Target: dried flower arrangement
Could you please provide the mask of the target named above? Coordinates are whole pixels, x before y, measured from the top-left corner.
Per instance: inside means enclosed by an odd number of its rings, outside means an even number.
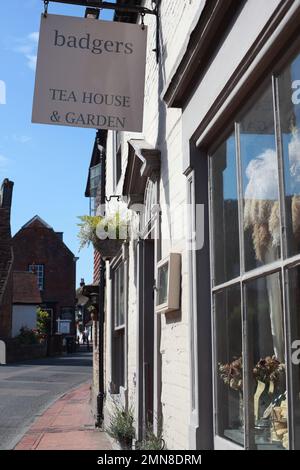
[[[278,384],[282,375],[285,371],[285,365],[278,360],[275,356],[268,356],[265,358],[260,360],[256,365],[253,370],[253,374],[255,379],[267,384],[271,382],[275,385]]]
[[[242,391],[243,387],[243,364],[242,357],[235,359],[230,363],[224,364],[218,363],[219,368],[220,376],[224,383],[234,390],[238,391]]]
[[[253,245],[256,257],[260,261],[264,261],[266,253],[271,246],[276,247],[280,246],[280,237],[281,233],[280,220],[280,211],[276,186],[277,186],[277,154],[273,149],[268,149],[249,162],[246,172],[249,181],[245,191],[244,218],[244,230],[250,230],[252,235]],[[299,161],[300,143],[300,130],[293,125],[290,130],[292,137],[288,146],[289,150],[289,156],[291,181],[295,184],[299,179],[300,169]],[[291,219],[294,237],[298,242],[300,239],[300,197],[295,188],[295,193],[291,198]],[[267,178],[268,184],[258,186],[258,182],[266,171],[273,171],[273,178]]]
[[[260,359],[253,369],[253,377],[256,382],[260,381],[266,384],[270,384],[271,382],[275,385],[277,385],[285,371],[285,365],[278,360],[275,356],[267,356],[266,358]],[[218,363],[219,369],[220,377],[226,385],[229,385],[233,390],[242,391],[243,387],[243,362],[242,357],[234,358],[234,360],[230,363],[224,364]]]

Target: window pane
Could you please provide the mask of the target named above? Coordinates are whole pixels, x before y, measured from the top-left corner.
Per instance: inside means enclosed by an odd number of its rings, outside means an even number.
[[[96,197],[97,193],[97,190],[100,182],[101,176],[101,163],[90,168],[90,197]]]
[[[217,394],[216,398],[217,412],[217,431],[219,435],[242,445],[244,444],[243,418],[243,393],[242,370],[242,334],[240,285],[227,289],[215,295],[216,340],[217,369]]]
[[[295,444],[295,449],[300,449],[300,307],[300,266],[289,270],[289,303],[291,327],[292,364],[292,374],[293,382],[292,387],[294,422]]]
[[[44,289],[44,265],[32,264],[34,265],[29,265],[29,266],[28,270],[33,273],[35,273],[37,277],[37,281],[39,289],[42,290]]]
[[[119,324],[122,325],[125,323],[125,306],[124,277],[124,265],[122,264],[119,269],[119,301],[120,299],[119,308]]]
[[[280,76],[278,80],[279,90],[280,117],[281,123],[282,140],[284,161],[285,193],[286,219],[288,247],[288,255],[290,256],[300,252],[300,55],[298,55],[288,66]]]
[[[165,264],[159,268],[158,273],[158,286],[159,286],[157,298],[157,305],[161,305],[167,303],[168,299],[168,283],[169,267],[169,263]]]
[[[280,226],[278,192],[278,168],[274,127],[272,86],[270,85],[260,98],[252,101],[240,123],[240,141],[243,179],[244,213],[245,270],[247,271],[276,260],[280,257]]]
[[[219,148],[211,158],[212,188],[212,208],[213,228],[214,276],[216,284],[220,284],[236,277],[240,274],[239,244],[238,225],[238,209],[237,186],[236,163],[235,138],[231,135]]]
[[[61,309],[61,319],[68,320],[66,319],[72,320],[74,316],[74,309],[71,307],[64,307],[62,308]]]
[[[119,268],[115,270],[114,281],[114,294],[115,316],[115,326],[117,327],[123,325],[125,322],[125,302],[124,279],[124,266],[122,263]]]
[[[249,332],[247,342],[249,350],[249,366],[252,371],[251,378],[253,386],[251,406],[252,414],[250,421],[252,423],[250,431],[254,437],[257,448],[263,450],[270,448],[283,450],[288,447],[287,408],[286,392],[284,327],[282,305],[281,282],[280,275],[276,273],[247,283],[246,288],[247,316]]]
[[[114,301],[115,319],[115,326],[118,326],[119,324],[118,312],[119,298],[119,293],[118,288],[119,290],[119,284],[118,280],[119,276],[119,272],[120,271],[116,270],[114,276]]]

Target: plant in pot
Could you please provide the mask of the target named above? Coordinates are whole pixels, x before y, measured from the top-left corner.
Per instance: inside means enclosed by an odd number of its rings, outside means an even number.
[[[130,406],[127,410],[124,406],[114,403],[114,408],[112,413],[110,417],[110,423],[107,431],[109,435],[119,442],[122,449],[132,449],[132,441],[135,437],[134,419],[133,410]]]
[[[98,312],[95,306],[89,306],[87,309],[90,314],[91,320],[93,321],[97,321],[98,319]]]
[[[136,449],[140,450],[164,450],[165,448],[165,442],[160,431],[156,434],[154,433],[153,428],[149,426],[146,431],[146,433],[144,439],[137,443]]]
[[[128,238],[129,214],[122,214],[118,210],[117,212],[103,216],[98,215],[94,216],[80,216],[81,223],[79,225],[80,229],[78,235],[80,242],[80,249],[92,243],[94,247],[100,254],[104,260],[112,258],[116,256],[122,245]]]

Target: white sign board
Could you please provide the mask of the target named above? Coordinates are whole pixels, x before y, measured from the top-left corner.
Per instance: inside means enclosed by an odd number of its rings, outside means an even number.
[[[6,346],[4,342],[5,341],[0,340],[0,364],[5,365],[6,363]]]
[[[57,320],[58,324],[58,332],[62,334],[69,334],[70,332],[70,325],[71,321],[69,320],[62,320],[59,319]]]
[[[139,25],[57,15],[42,15],[39,40],[32,122],[39,123],[124,131],[142,132],[143,112],[147,30]]]

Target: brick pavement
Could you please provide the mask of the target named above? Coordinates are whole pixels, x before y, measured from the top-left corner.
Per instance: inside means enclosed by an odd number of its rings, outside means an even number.
[[[39,417],[36,420],[16,446],[14,450],[108,450],[112,449],[111,443],[105,432],[99,430],[95,428],[90,406],[90,384],[85,384],[60,398]]]

